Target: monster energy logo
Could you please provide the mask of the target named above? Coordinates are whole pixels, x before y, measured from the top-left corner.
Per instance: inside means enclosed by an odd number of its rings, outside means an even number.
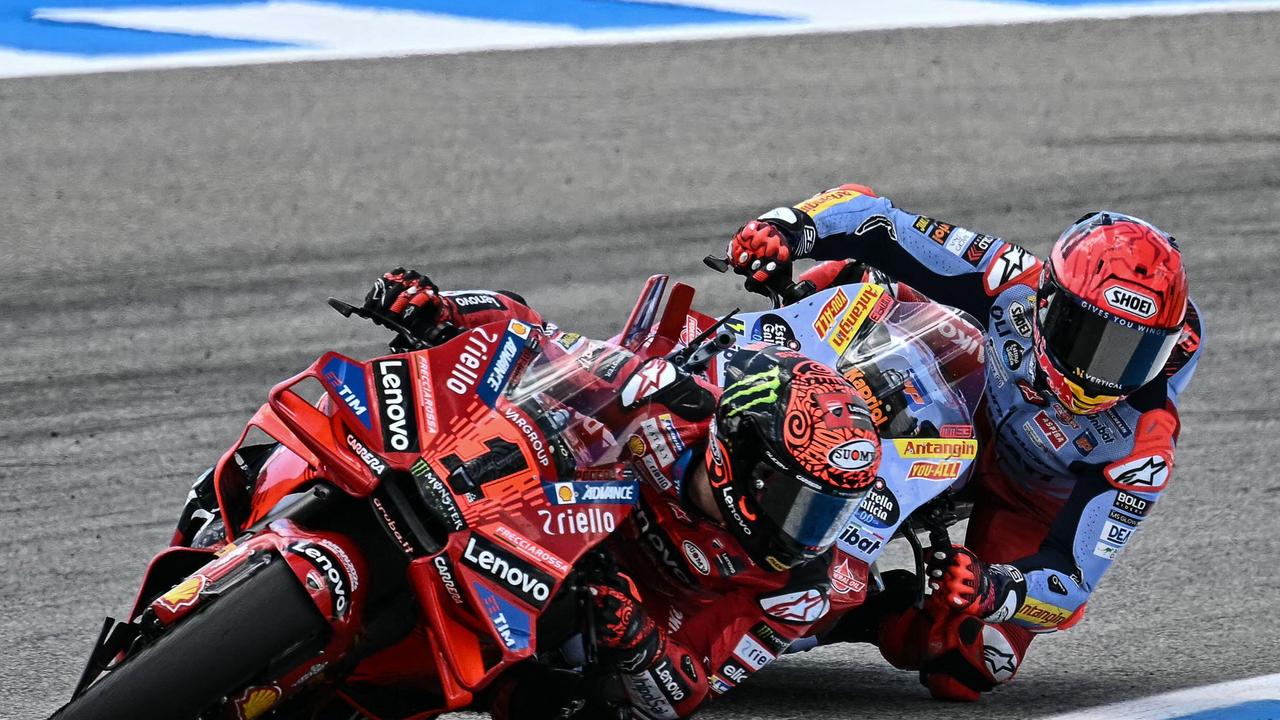
[[[721,399],[721,404],[734,403],[726,414],[726,417],[733,417],[755,406],[777,402],[780,383],[780,369],[777,365],[763,372],[745,376],[728,387]],[[735,404],[744,400],[743,404]]]

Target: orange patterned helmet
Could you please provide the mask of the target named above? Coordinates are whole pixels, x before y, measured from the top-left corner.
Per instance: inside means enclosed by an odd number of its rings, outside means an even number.
[[[1157,376],[1179,338],[1187,307],[1188,284],[1180,252],[1173,238],[1141,219],[1113,212],[1099,212],[1084,217],[1060,236],[1043,268],[1033,326],[1034,353],[1050,389],[1065,407],[1080,415],[1104,411]]]
[[[824,553],[833,544],[860,503],[865,490],[874,483],[880,459],[880,440],[868,409],[850,383],[831,369],[796,353],[774,347],[754,346],[739,351],[726,367],[726,387],[718,406],[706,457],[714,498],[726,523],[757,564],[777,571],[786,570]]]

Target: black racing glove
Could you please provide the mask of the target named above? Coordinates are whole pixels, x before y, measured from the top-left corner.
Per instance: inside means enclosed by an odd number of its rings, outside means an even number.
[[[366,296],[364,308],[392,317],[417,336],[423,336],[443,322],[451,321],[454,308],[450,301],[439,294],[439,288],[426,276],[415,271],[397,267],[376,280]],[[374,322],[384,324],[375,318]]]

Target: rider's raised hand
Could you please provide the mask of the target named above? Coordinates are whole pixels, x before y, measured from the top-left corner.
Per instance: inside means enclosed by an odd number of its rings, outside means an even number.
[[[601,661],[609,664],[625,673],[637,673],[650,667],[664,650],[665,636],[640,603],[638,590],[626,575],[619,575],[616,582],[588,585],[593,607],[596,639]]]
[[[379,311],[396,319],[403,325],[413,331],[417,332],[433,327],[443,320],[450,310],[449,302],[439,294],[439,288],[426,276],[415,271],[397,267],[376,280],[366,296],[364,305],[365,309]]]
[[[747,223],[737,231],[731,240],[727,252],[727,260],[740,273],[759,283],[765,283],[775,273],[797,259],[805,256],[812,246],[816,231],[813,221],[807,214],[788,207],[779,207]]]

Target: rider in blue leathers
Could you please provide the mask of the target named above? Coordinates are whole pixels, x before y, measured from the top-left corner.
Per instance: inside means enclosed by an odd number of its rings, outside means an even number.
[[[1064,232],[1045,263],[1013,243],[900,209],[862,185],[841,185],[795,206],[776,209],[745,225],[729,244],[729,261],[752,282],[764,282],[799,258],[831,261],[806,274],[821,286],[850,280],[840,275],[850,257],[880,269],[936,301],[960,308],[986,322],[988,386],[978,421],[982,457],[968,487],[975,503],[965,544],[931,558],[929,572],[935,589],[923,611],[911,607],[910,577],[886,575],[887,592],[841,622],[825,640],[870,640],[897,667],[921,670],[921,680],[937,698],[967,700],[1012,678],[1035,634],[1065,629],[1078,622],[1101,578],[1153,508],[1169,482],[1180,425],[1176,403],[1198,364],[1201,336],[1200,316],[1189,298],[1180,252],[1174,239],[1142,220],[1117,213],[1092,213]]]

